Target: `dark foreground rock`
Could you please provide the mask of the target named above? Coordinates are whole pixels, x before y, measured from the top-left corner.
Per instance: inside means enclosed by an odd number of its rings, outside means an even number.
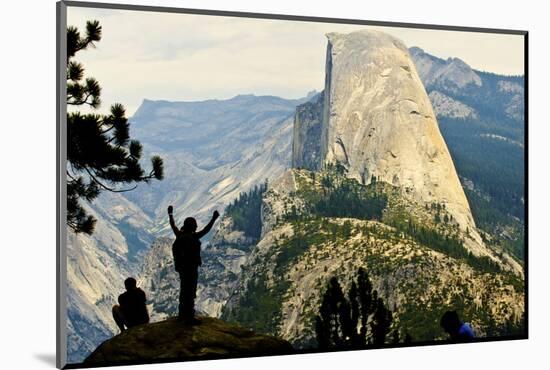
[[[292,353],[293,349],[289,342],[273,336],[257,334],[250,330],[214,318],[202,317],[199,324],[194,326],[186,325],[173,318],[165,321],[138,326],[130,329],[104,342],[82,363],[88,366],[97,366],[127,363],[145,363],[175,360],[190,360],[256,356]]]

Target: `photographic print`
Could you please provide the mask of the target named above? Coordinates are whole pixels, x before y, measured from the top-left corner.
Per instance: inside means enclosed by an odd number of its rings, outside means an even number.
[[[244,357],[527,338],[526,283],[526,32],[201,11],[65,2],[60,14],[61,76],[59,98],[64,112],[60,118],[62,197],[61,225],[67,237],[61,239],[60,328],[62,367],[86,367]]]

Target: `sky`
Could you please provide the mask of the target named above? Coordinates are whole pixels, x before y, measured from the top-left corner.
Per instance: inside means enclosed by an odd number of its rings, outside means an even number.
[[[99,111],[104,113],[112,103],[119,102],[126,106],[127,116],[131,116],[144,100],[193,101],[211,99],[227,99],[239,94],[272,95],[288,98],[299,98],[314,90],[321,91],[324,86],[325,59],[327,42],[325,34],[331,32],[347,33],[361,29],[378,29],[401,39],[408,47],[417,46],[440,58],[458,57],[476,69],[500,74],[523,75],[523,36],[467,32],[399,28],[229,17],[73,7],[67,7],[67,25],[77,27],[84,33],[86,20],[98,19],[102,27],[102,38],[95,47],[78,53],[74,59],[84,64],[87,76],[95,76],[102,88],[102,105]]]

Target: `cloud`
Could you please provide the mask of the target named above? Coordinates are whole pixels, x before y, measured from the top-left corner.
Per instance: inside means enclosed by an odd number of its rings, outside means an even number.
[[[131,115],[144,99],[187,100],[200,100],[212,98],[229,98],[235,95],[248,93],[276,95],[288,98],[302,97],[311,89],[323,89],[326,42],[325,34],[329,32],[349,32],[363,28],[376,28],[392,34],[401,39],[409,46],[418,46],[440,57],[459,57],[477,69],[506,74],[521,74],[523,70],[523,38],[519,36],[367,26],[182,14],[68,7],[68,24],[83,28],[87,19],[98,19],[103,27],[103,37],[95,49],[80,52],[76,58],[85,65],[88,73],[99,80],[103,88],[104,111],[112,102],[119,101],[126,105]]]

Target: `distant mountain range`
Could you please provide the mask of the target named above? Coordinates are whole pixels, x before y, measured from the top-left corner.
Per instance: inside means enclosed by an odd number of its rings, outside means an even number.
[[[165,161],[166,180],[148,185],[141,185],[134,191],[122,194],[104,194],[88,208],[98,220],[96,232],[90,237],[69,235],[68,251],[69,362],[80,362],[100,343],[117,331],[109,311],[123,288],[123,280],[128,276],[139,276],[151,298],[153,291],[175,292],[159,273],[173,274],[169,267],[169,239],[162,238],[170,235],[166,215],[167,205],[174,204],[177,221],[189,215],[196,216],[200,225],[205,223],[214,209],[222,210],[242,193],[268,180],[276,179],[291,166],[293,121],[296,107],[318,95],[312,93],[302,99],[289,100],[271,96],[241,95],[228,100],[209,100],[201,102],[174,102],[145,100],[131,119],[131,136],[141,141],[146,155],[159,154]],[[502,76],[474,70],[458,58],[444,60],[412,47],[410,53],[437,115],[440,129],[445,139],[465,191],[477,225],[483,232],[482,236],[493,243],[503,245],[519,259],[523,259],[524,109],[523,105],[524,87],[523,76]],[[223,270],[212,267],[202,280],[200,286],[199,309],[213,315],[221,315],[225,291],[233,287],[219,285],[224,281],[235,284],[248,255],[248,251],[234,248],[216,252],[213,246],[205,249],[206,263],[212,266],[224,265]],[[237,233],[228,238],[237,245],[250,245],[254,242]],[[152,308],[158,318],[174,311],[173,307],[158,308],[158,300]],[[220,227],[233,232],[232,225],[222,223]],[[165,303],[170,305],[170,294],[165,294]],[[216,276],[216,271],[223,271],[225,275]],[[161,290],[159,283],[166,284]]]

